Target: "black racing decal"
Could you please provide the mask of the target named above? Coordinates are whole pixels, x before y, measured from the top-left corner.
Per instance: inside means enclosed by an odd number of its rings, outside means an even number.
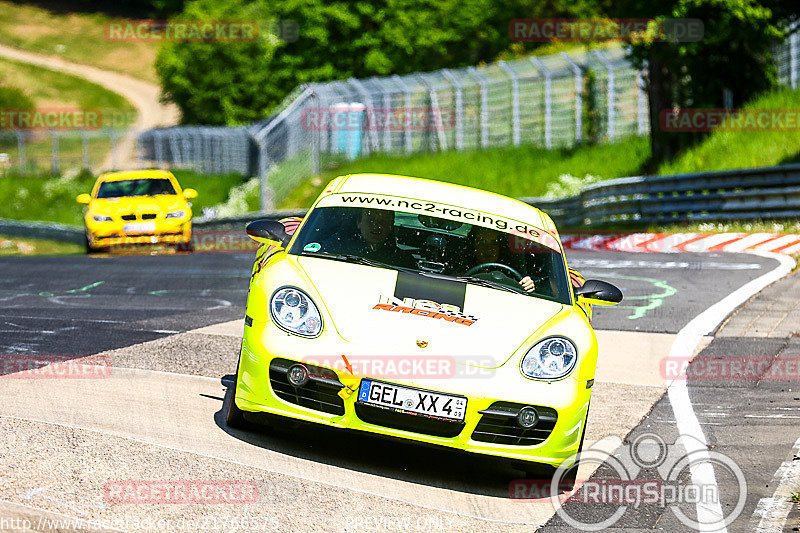
[[[415,273],[399,271],[394,293],[397,299],[411,298],[415,300],[428,300],[443,304],[448,304],[456,306],[460,309],[464,308],[466,284],[458,281],[431,277]]]

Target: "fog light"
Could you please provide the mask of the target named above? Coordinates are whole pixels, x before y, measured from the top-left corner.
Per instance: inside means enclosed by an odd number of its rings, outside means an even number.
[[[523,407],[519,412],[517,416],[518,423],[521,427],[526,428],[531,428],[535,426],[538,422],[538,413],[534,408],[530,407]]]
[[[291,384],[296,387],[302,387],[308,382],[309,378],[309,374],[307,368],[303,365],[296,364],[289,368],[287,374],[287,378],[290,383]]]

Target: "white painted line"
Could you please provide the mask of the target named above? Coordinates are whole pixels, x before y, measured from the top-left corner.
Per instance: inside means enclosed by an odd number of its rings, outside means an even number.
[[[669,359],[691,358],[702,338],[717,326],[735,309],[764,288],[789,273],[795,265],[794,259],[789,256],[759,252],[751,252],[755,255],[776,259],[779,263],[778,267],[746,284],[724,298],[693,319],[679,331],[670,351]],[[708,449],[708,443],[691,403],[686,378],[673,381],[668,388],[668,395],[676,420],[678,431],[687,454],[699,459],[689,464],[693,484],[697,486],[718,488]],[[696,506],[697,512],[697,521],[704,526],[702,531],[727,532],[720,502],[703,504],[698,502]]]
[[[800,439],[798,439],[792,449],[792,457],[783,462],[772,478],[778,485],[772,497],[760,499],[753,516],[753,521],[760,520],[755,530],[758,533],[779,533],[783,531],[785,522],[793,504],[790,500],[791,495],[800,485],[800,460],[797,459],[797,455],[800,450]]]

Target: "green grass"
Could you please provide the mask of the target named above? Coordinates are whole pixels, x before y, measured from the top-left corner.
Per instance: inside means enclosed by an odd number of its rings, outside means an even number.
[[[79,254],[84,253],[84,249],[81,245],[56,241],[39,239],[25,239],[0,235],[0,257],[20,255],[56,255]]]
[[[796,162],[800,162],[800,129],[796,128],[792,131],[732,131],[721,127],[696,146],[688,150],[673,161],[660,166],[658,173],[663,174],[685,173],[777,165]],[[788,89],[781,89],[762,95],[746,105],[744,109],[787,109],[796,110],[800,109],[800,91]]]
[[[89,193],[96,179],[90,174],[85,172],[73,177],[55,177],[44,175],[11,175],[0,178],[0,217],[21,220],[49,221],[78,226],[82,224],[83,208],[74,200],[78,194]],[[241,183],[242,179],[239,175],[200,175],[187,171],[175,171],[174,173],[182,187],[196,188],[200,196],[192,201],[192,208],[195,216],[199,216],[204,208],[224,202],[232,188]]]
[[[123,124],[132,124],[136,117],[135,108],[123,97],[105,88],[78,77],[15,61],[0,59],[0,78],[2,85],[21,89],[38,110],[71,109],[98,110],[106,117],[123,118]],[[52,139],[46,131],[30,131],[31,135],[25,146],[26,165],[32,170],[50,168],[52,159]],[[82,138],[78,132],[64,131],[59,133],[59,151],[63,169],[82,167]],[[99,132],[89,136],[88,149],[90,163],[101,163],[111,148],[110,140]],[[16,135],[10,131],[0,136],[0,152],[8,154],[12,164],[16,165],[18,161],[18,148]],[[106,123],[101,119],[98,125]]]
[[[470,186],[514,197],[541,196],[546,193],[550,184],[556,182],[560,176],[567,174],[583,180],[587,175],[597,178],[608,179],[637,174],[649,155],[648,140],[643,138],[632,138],[618,143],[579,147],[573,149],[547,150],[530,146],[491,149],[479,151],[424,154],[407,157],[378,155],[350,162],[333,164],[319,176],[303,183],[279,202],[279,208],[308,207],[329,181],[336,176],[353,173],[386,173],[422,177]]]
[[[98,13],[59,13],[37,6],[3,0],[0,4],[2,19],[0,23],[0,43],[24,50],[63,57],[68,60],[128,74],[134,77],[155,83],[157,79],[153,65],[158,46],[156,42],[114,42],[106,38],[105,24],[110,18],[106,15]]]

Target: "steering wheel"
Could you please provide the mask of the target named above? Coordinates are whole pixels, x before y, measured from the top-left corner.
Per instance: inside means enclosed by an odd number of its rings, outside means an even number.
[[[519,272],[512,267],[502,263],[492,262],[487,262],[475,266],[469,269],[465,274],[465,275],[469,276],[482,270],[488,269],[490,268],[504,270],[516,276],[517,281],[521,280],[523,277]]]

